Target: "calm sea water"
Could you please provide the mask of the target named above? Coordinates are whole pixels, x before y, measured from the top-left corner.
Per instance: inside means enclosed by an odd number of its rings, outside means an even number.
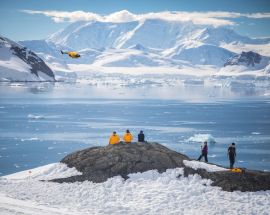
[[[0,84],[0,171],[3,175],[59,161],[70,152],[93,146],[103,146],[108,144],[108,138],[115,129],[121,136],[127,128],[136,136],[139,131],[143,130],[148,141],[156,141],[172,149],[186,154],[192,158],[197,158],[200,153],[200,142],[190,141],[195,139],[203,141],[204,137],[213,137],[216,143],[209,143],[209,161],[215,163],[228,166],[228,161],[226,155],[227,148],[231,142],[235,142],[237,147],[237,159],[236,166],[270,171],[270,97],[264,97],[245,91],[234,92],[230,89],[207,88],[202,86],[188,86],[180,88],[162,88],[152,87],[132,89],[128,88],[98,87],[79,84]]]

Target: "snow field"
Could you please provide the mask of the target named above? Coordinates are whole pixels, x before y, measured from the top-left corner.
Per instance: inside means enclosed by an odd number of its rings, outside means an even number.
[[[77,175],[81,175],[81,173],[74,168],[68,168],[66,164],[60,163],[53,163],[51,164],[50,164],[32,169],[19,172],[5,176],[2,176],[6,179],[17,180],[31,179],[42,180],[49,180],[62,177],[63,178],[72,176]]]
[[[130,174],[130,178],[126,181],[119,176],[111,178],[103,183],[93,183],[88,181],[73,183],[61,183],[43,182],[36,180],[42,178],[42,173],[36,178],[27,178],[22,180],[18,180],[18,174],[13,180],[11,176],[0,177],[0,202],[8,202],[11,204],[0,204],[0,212],[13,211],[24,214],[36,214],[36,209],[43,212],[39,214],[67,214],[71,213],[76,214],[269,214],[270,208],[270,191],[265,191],[252,193],[248,192],[243,193],[239,192],[224,192],[219,187],[210,187],[211,181],[204,179],[197,175],[190,176],[186,178],[180,176],[183,172],[183,168],[177,168],[168,170],[160,175],[156,170],[149,171],[142,173]],[[61,165],[53,164],[49,168],[59,177],[58,173],[68,171],[68,169],[61,171]],[[48,165],[38,169],[46,175],[48,169]],[[25,209],[26,205],[28,208],[27,213]]]
[[[208,172],[223,171],[228,170],[228,169],[220,167],[215,165],[209,164],[206,163],[193,160],[193,161],[184,160],[184,162],[185,166],[190,167],[193,169],[197,170],[198,169],[204,169],[208,171]]]

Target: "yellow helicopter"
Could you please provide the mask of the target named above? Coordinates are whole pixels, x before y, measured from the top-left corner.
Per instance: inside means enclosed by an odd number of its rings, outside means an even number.
[[[67,54],[70,56],[68,57],[74,58],[78,58],[82,56],[77,52],[72,51],[70,52],[63,52],[61,49],[61,53],[63,54]]]

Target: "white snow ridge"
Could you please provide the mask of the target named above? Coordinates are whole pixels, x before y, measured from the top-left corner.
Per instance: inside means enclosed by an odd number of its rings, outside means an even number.
[[[161,174],[154,170],[148,171],[143,173],[129,174],[130,178],[125,180],[118,176],[110,179],[103,183],[93,183],[88,181],[72,183],[57,183],[42,181],[38,181],[42,179],[46,180],[58,177],[66,177],[81,174],[74,169],[69,169],[63,164],[56,163],[26,171],[6,176],[0,178],[0,214],[63,214],[150,214],[154,215],[159,214],[238,214],[269,214],[270,208],[270,191],[254,192],[224,192],[220,188],[210,186],[211,181],[204,179],[197,175],[190,176],[186,178],[181,176],[184,173],[182,168],[171,169]],[[210,170],[218,171],[217,167],[208,166]],[[191,160],[185,164],[194,166]]]

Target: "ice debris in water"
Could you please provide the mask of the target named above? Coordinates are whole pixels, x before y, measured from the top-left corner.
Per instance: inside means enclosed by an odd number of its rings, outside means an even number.
[[[28,114],[28,118],[33,119],[44,119],[45,117],[41,115]]]
[[[210,134],[195,134],[195,135],[191,137],[186,141],[191,142],[201,142],[199,143],[207,141],[209,143],[216,143],[215,138]]]

